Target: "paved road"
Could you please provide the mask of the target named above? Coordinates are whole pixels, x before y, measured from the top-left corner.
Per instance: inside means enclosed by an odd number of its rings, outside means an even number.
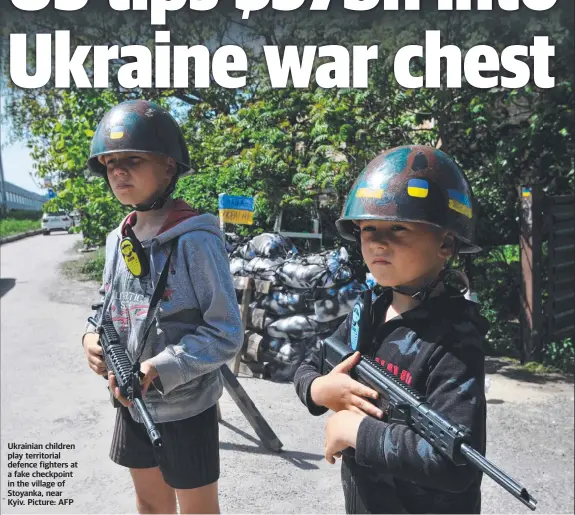
[[[48,237],[38,236],[1,246],[1,381],[2,513],[134,513],[135,509],[129,474],[107,458],[114,412],[108,400],[104,381],[87,369],[79,341],[90,304],[96,297],[94,284],[66,281],[59,274],[59,264],[78,255],[71,250],[79,236],[54,234]],[[338,465],[329,465],[321,456],[325,417],[311,418],[296,397],[291,384],[277,384],[255,379],[240,379],[243,385],[283,442],[285,451],[277,456],[261,447],[251,428],[225,392],[221,403],[224,421],[220,427],[222,457],[221,504],[224,513],[344,513]],[[490,360],[491,386],[489,393],[489,436],[488,457],[525,485],[538,500],[540,513],[573,513],[574,450],[573,385],[554,378],[528,381],[515,379],[516,371],[495,360]],[[50,469],[54,472],[72,472],[62,489],[62,497],[41,497],[42,500],[69,498],[75,502],[71,505],[13,507],[8,505],[8,482],[21,480],[7,475],[16,471],[8,465],[8,452],[56,452],[48,450],[8,450],[9,443],[46,444],[54,443],[75,445],[75,450],[63,450],[59,462],[78,463],[76,468]],[[487,478],[484,482],[483,513],[531,513],[528,509]],[[18,468],[23,471],[43,470]]]

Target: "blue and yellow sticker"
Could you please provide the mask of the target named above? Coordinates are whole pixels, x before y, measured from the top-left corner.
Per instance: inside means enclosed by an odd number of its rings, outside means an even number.
[[[361,187],[356,190],[355,197],[358,198],[372,198],[381,199],[383,196],[384,190],[380,188],[376,189],[371,188],[367,187]]]
[[[449,189],[448,191],[449,199],[449,208],[454,210],[459,213],[471,219],[472,217],[472,206],[469,197],[458,191]]]
[[[522,187],[522,197],[527,197],[531,196],[531,188],[527,187]]]
[[[428,181],[421,179],[410,179],[408,183],[407,191],[409,196],[413,197],[422,198],[426,198],[428,195]]]
[[[115,126],[111,129],[110,134],[110,139],[120,139],[123,137],[124,133],[124,127],[122,126]]]

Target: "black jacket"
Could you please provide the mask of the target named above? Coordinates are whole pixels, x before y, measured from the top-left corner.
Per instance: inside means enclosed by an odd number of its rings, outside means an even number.
[[[486,403],[484,389],[484,355],[482,341],[488,329],[487,320],[479,314],[478,305],[463,298],[444,294],[425,301],[417,307],[385,323],[378,323],[374,331],[374,358],[387,369],[426,397],[432,408],[451,420],[469,428],[472,433],[472,446],[484,455],[486,435]],[[480,513],[482,473],[467,465],[455,466],[437,452],[422,438],[406,426],[387,422],[365,416],[359,428],[356,450],[350,449],[343,452],[342,477],[347,513]],[[301,364],[294,377],[294,384],[299,397],[313,415],[322,415],[328,409],[315,405],[310,398],[310,383],[320,375],[317,352]],[[376,319],[383,321],[392,296],[391,290],[387,290],[374,304]],[[346,341],[351,314],[332,337]],[[385,402],[381,406],[386,411]]]

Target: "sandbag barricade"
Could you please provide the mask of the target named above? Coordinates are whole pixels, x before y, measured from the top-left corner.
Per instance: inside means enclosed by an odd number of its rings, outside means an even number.
[[[239,246],[229,253],[231,274],[235,275],[270,281],[269,293],[256,293],[252,298],[248,315],[246,337],[248,352],[244,352],[244,359],[248,359],[265,365],[265,377],[275,381],[291,381],[298,366],[317,347],[319,340],[332,334],[343,321],[366,286],[355,279],[348,261],[348,254],[345,248],[314,254],[302,255],[289,239],[278,234],[264,233]]]

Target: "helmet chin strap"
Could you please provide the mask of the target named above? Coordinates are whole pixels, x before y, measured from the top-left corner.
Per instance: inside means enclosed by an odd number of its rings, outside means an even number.
[[[423,302],[429,298],[439,283],[446,277],[451,265],[458,253],[460,248],[460,242],[456,239],[454,242],[454,250],[452,255],[441,270],[436,278],[422,288],[409,287],[405,286],[398,286],[390,288],[394,291],[402,295],[410,296],[415,299]]]
[[[173,176],[169,184],[165,190],[161,193],[152,198],[152,200],[147,202],[133,205],[132,206],[136,211],[143,212],[161,209],[165,204],[168,199],[173,192],[175,188],[178,178],[178,173],[176,172]],[[109,187],[111,188],[109,180],[106,174],[102,177],[104,178]]]
[[[452,256],[448,260],[436,278],[422,288],[404,286],[398,285],[400,286],[391,287],[392,291],[396,292],[402,295],[409,296],[420,301],[425,301],[430,297],[433,291],[437,286],[448,274],[452,263],[458,254],[461,247],[461,243],[458,239],[454,239],[454,248]],[[359,229],[354,229],[354,234],[361,249],[361,238]]]
[[[152,199],[154,200],[134,205],[133,206],[134,209],[139,212],[144,212],[152,210],[157,210],[162,208],[165,204],[174,190],[178,178],[175,173],[167,188],[160,194],[154,198],[153,196]]]
[[[413,288],[405,286],[397,286],[391,288],[393,291],[402,295],[409,296],[415,299],[420,301],[424,301],[428,299],[431,295],[436,286],[441,282],[450,263],[447,263],[435,279],[422,288],[419,289],[414,287]]]

